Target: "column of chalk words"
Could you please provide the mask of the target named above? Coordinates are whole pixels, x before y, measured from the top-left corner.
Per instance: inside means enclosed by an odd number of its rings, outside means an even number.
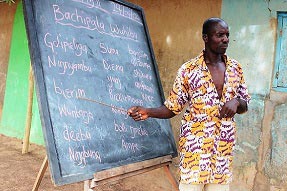
[[[90,179],[95,172],[166,155],[177,155],[170,124],[168,120],[150,119],[137,123],[127,116],[126,110],[130,107],[136,105],[148,107],[157,107],[163,104],[163,93],[142,8],[127,2],[121,1],[95,0],[24,0],[25,18],[31,56],[36,81],[37,93],[50,168],[54,182],[59,185]]]

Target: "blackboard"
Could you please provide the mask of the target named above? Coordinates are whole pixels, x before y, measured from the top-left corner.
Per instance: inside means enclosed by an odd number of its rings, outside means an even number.
[[[123,1],[111,0],[24,0],[24,12],[30,52],[36,85],[41,120],[52,179],[56,185],[61,185],[91,179],[96,172],[163,156],[169,155],[176,156],[177,152],[169,120],[157,119],[149,119],[145,121],[136,122],[126,115],[126,111],[130,106],[138,105],[149,107],[157,107],[163,104],[164,98],[162,89],[143,10],[141,7]]]

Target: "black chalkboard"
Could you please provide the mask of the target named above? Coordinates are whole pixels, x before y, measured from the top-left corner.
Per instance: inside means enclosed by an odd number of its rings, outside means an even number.
[[[24,12],[30,50],[31,60],[33,67],[41,119],[50,169],[54,183],[60,185],[91,179],[96,172],[163,156],[169,155],[176,156],[177,152],[169,120],[154,119],[138,122],[133,121],[125,112],[130,106],[139,105],[147,107],[157,107],[163,104],[163,93],[144,15],[143,8],[127,2],[116,0],[24,0]]]

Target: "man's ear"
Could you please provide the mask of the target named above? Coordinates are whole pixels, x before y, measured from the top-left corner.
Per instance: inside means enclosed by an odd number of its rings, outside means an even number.
[[[202,34],[202,38],[205,43],[208,41],[208,37],[207,34]]]

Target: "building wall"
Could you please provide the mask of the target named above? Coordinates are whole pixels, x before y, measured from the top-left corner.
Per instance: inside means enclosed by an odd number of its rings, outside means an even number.
[[[0,49],[0,119],[1,117],[4,98],[6,78],[9,56],[10,48],[10,44],[12,32],[13,22],[16,9],[17,6],[14,4],[10,5],[6,3],[1,3],[0,6],[0,34],[0,40],[1,44]]]
[[[203,21],[210,17],[222,17],[230,26],[230,43],[228,54],[239,61],[243,66],[245,76],[252,98],[248,113],[236,117],[237,125],[237,140],[236,155],[234,163],[234,180],[231,186],[231,191],[287,191],[287,153],[282,151],[287,151],[287,133],[286,129],[287,123],[287,93],[275,91],[271,88],[273,73],[276,42],[277,12],[287,10],[287,2],[283,0],[212,0],[183,0],[179,1],[171,0],[158,0],[154,1],[136,0],[129,1],[139,5],[144,9],[164,91],[166,97],[171,87],[177,70],[182,63],[197,55],[202,49],[201,29]],[[0,36],[1,40],[10,48],[5,48],[6,54],[0,57],[0,112],[1,110],[1,91],[6,85],[5,98],[1,121],[0,132],[10,136],[15,136],[23,139],[27,104],[29,61],[27,54],[27,46],[23,26],[22,4],[20,3],[15,14],[16,8],[7,9],[11,15],[15,15],[13,33],[7,30],[4,37]],[[31,141],[43,145],[43,140],[36,101],[34,101],[32,130]],[[177,116],[171,119],[176,141],[178,137],[181,116]],[[12,26],[12,20],[11,16],[7,20],[7,26]],[[3,14],[0,14],[0,26],[1,30],[3,23]],[[177,165],[179,160],[175,159],[173,164]],[[5,80],[8,63],[7,82]],[[11,49],[9,42],[12,34]],[[10,55],[9,62],[6,55]],[[174,171],[176,177],[178,172]],[[2,8],[0,4],[0,13]]]
[[[1,3],[1,8],[3,4],[6,8],[6,12],[10,14],[14,14],[14,20],[11,20],[9,25],[11,29],[10,30],[10,34],[6,37],[12,39],[8,42],[4,43],[7,47],[9,43],[10,50],[6,52],[9,59],[4,61],[2,57],[0,59],[7,69],[7,76],[5,81],[1,82],[5,88],[4,104],[1,108],[2,113],[0,127],[0,133],[4,134],[8,136],[15,137],[23,139],[25,131],[25,127],[27,111],[28,94],[29,78],[30,60],[28,46],[28,42],[25,28],[22,1],[14,4],[8,5]],[[40,123],[39,113],[38,108],[36,101],[36,96],[34,96],[33,113],[30,141],[35,143],[42,144],[44,143],[42,131]],[[0,16],[1,18],[6,14],[1,14]]]
[[[203,42],[201,36],[202,23],[206,18],[214,16],[219,17],[221,12],[221,0],[215,0],[211,2],[210,0],[180,0],[182,1],[166,0],[147,1],[143,0],[130,0],[130,2],[140,5],[144,9],[154,50],[162,81],[163,86],[165,93],[168,93],[172,85],[177,71],[181,64],[198,55],[203,48]]]
[[[252,99],[249,111],[246,115],[237,117],[238,124],[238,146],[236,150],[236,159],[234,163],[236,180],[233,185],[238,190],[249,190],[260,191],[279,190],[287,190],[287,186],[286,182],[287,178],[287,157],[286,152],[287,148],[286,139],[287,135],[285,130],[287,126],[286,119],[287,107],[286,103],[287,93],[275,91],[272,88],[274,66],[275,66],[277,22],[277,11],[287,11],[287,2],[284,0],[271,0],[267,1],[259,0],[243,0],[239,1],[229,0],[223,0],[222,9],[222,18],[226,20],[230,26],[230,45],[228,53],[242,63]]]

